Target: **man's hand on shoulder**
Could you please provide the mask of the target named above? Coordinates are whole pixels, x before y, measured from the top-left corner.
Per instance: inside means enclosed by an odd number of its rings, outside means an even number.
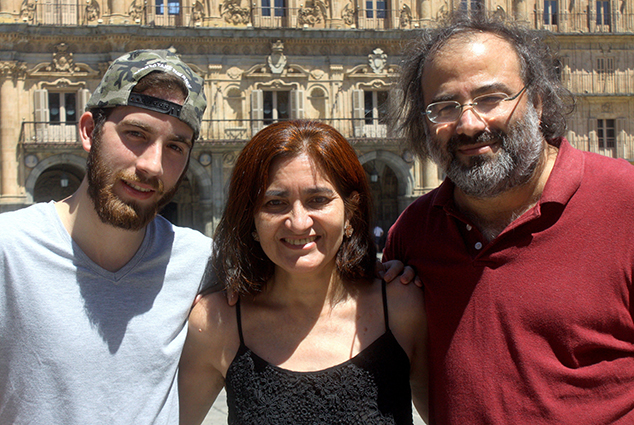
[[[396,279],[403,284],[408,284],[412,282],[417,286],[422,287],[422,281],[417,275],[413,267],[404,265],[400,260],[390,260],[383,263],[377,262],[377,276],[389,283]]]

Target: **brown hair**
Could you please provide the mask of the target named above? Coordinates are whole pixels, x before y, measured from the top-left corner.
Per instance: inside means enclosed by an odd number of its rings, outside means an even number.
[[[556,72],[556,55],[546,42],[544,34],[524,27],[516,23],[484,14],[472,14],[461,12],[454,12],[436,28],[423,31],[418,37],[411,42],[404,56],[398,90],[399,104],[390,112],[391,124],[404,136],[407,147],[423,158],[429,158],[425,128],[428,124],[424,115],[425,109],[422,79],[424,69],[452,38],[461,35],[487,33],[496,35],[510,44],[516,51],[521,68],[521,76],[534,106],[541,100],[542,112],[540,125],[543,136],[550,143],[557,143],[557,137],[564,135],[566,127],[565,117],[574,110],[574,97],[562,84]]]
[[[344,201],[346,216],[354,230],[351,237],[345,238],[336,256],[337,271],[343,280],[356,280],[373,277],[376,258],[376,253],[370,230],[371,196],[365,172],[358,159],[354,150],[340,133],[326,124],[309,121],[285,121],[270,125],[257,133],[241,152],[232,173],[226,207],[214,237],[214,253],[207,267],[207,279],[216,287],[220,285],[239,293],[254,293],[261,290],[274,273],[275,265],[264,253],[259,243],[254,240],[252,233],[255,229],[254,217],[260,206],[266,189],[270,183],[269,170],[274,161],[280,158],[291,158],[304,154],[308,155],[333,186]]]

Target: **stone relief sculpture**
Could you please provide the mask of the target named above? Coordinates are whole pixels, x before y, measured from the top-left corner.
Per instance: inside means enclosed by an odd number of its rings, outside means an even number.
[[[73,53],[68,51],[68,45],[62,42],[55,46],[57,50],[53,55],[53,59],[50,65],[46,67],[46,71],[53,72],[67,72],[72,74],[76,71],[80,71],[79,67],[76,67],[74,62]]]
[[[137,21],[142,22],[144,15],[144,6],[142,0],[138,0],[140,1],[138,2],[142,4],[137,4],[137,0],[134,0],[130,6],[129,11],[129,15],[135,22]]]
[[[89,1],[85,9],[85,18],[86,22],[93,22],[97,21],[100,17],[101,16],[99,4],[94,0],[89,0]]]
[[[355,7],[353,3],[349,2],[344,8],[342,11],[341,17],[345,24],[349,26],[351,26],[355,25],[356,21],[357,12]]]
[[[276,41],[276,42],[272,44],[272,50],[271,54],[267,57],[267,63],[272,74],[281,74],[283,71],[287,63],[287,59],[283,52],[284,46],[280,39]]]
[[[35,19],[36,7],[36,3],[28,0],[24,0],[21,6],[20,16],[23,22],[30,23],[28,24],[33,24]]]
[[[325,22],[327,10],[327,4],[325,4],[320,0],[307,0],[305,5],[299,9],[298,18],[298,26],[308,26],[313,27],[321,22]]]
[[[387,59],[388,57],[381,48],[375,48],[372,53],[368,55],[368,63],[370,67],[375,74],[379,74],[383,73],[387,64]]]
[[[241,0],[225,0],[220,6],[220,12],[226,22],[235,25],[245,25],[250,23],[251,17],[251,10],[247,7],[241,7]]]
[[[403,5],[403,6],[400,12],[399,19],[399,25],[402,29],[411,27],[410,26],[412,21],[412,13],[410,7],[407,5]]]
[[[193,7],[192,12],[192,19],[194,23],[194,25],[201,25],[205,16],[205,13],[204,6],[200,1],[196,1]]]

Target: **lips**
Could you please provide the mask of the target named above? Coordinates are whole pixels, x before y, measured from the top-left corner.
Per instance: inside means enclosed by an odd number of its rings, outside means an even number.
[[[121,179],[122,186],[127,194],[127,195],[132,197],[138,200],[146,200],[152,198],[157,192],[160,196],[162,192],[153,185],[149,184],[144,184],[140,182],[137,182],[126,179]]]
[[[286,243],[296,246],[306,245],[307,244],[313,242],[317,239],[317,236],[312,236],[310,237],[297,239],[283,238],[281,239]]]
[[[134,189],[141,192],[154,192],[155,190],[156,189],[149,188],[145,188],[137,185],[133,183],[128,181],[124,181],[125,184]]]
[[[464,146],[466,147],[460,147],[458,150],[461,154],[470,156],[475,155],[479,155],[484,154],[490,151],[493,151],[496,143],[491,143],[489,144],[479,145],[470,147]]]

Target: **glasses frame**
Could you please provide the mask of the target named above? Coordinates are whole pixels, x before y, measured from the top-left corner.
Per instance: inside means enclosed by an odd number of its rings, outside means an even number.
[[[479,112],[474,108],[478,104],[477,99],[485,96],[489,96],[497,94],[504,95],[508,96],[506,98],[502,99],[497,103],[500,103],[506,101],[512,101],[516,99],[527,89],[527,85],[524,85],[522,89],[516,94],[512,96],[509,96],[504,93],[499,92],[480,95],[475,98],[470,102],[462,104],[456,101],[445,101],[433,102],[428,105],[423,113],[427,118],[431,122],[435,124],[451,124],[459,121],[461,117],[464,112],[464,107],[471,107],[474,113],[475,113],[479,116],[481,116]],[[433,105],[439,104],[442,103],[452,103],[458,105],[460,111],[456,119],[451,121],[440,122],[436,121],[430,117],[431,112],[430,109]]]

